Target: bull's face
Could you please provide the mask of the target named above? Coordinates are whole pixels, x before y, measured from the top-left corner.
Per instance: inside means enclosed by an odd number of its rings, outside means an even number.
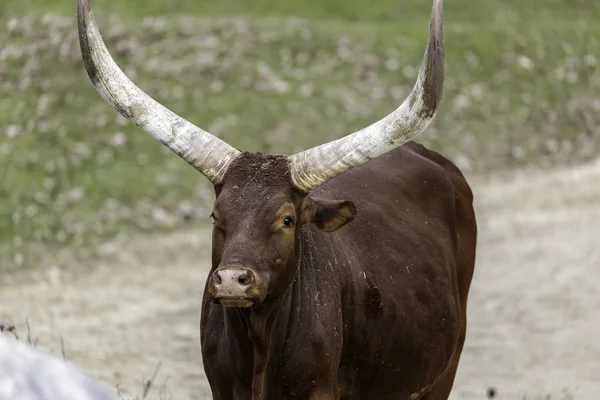
[[[213,266],[207,287],[209,298],[227,307],[249,307],[284,295],[296,275],[300,253],[300,238],[302,225],[313,224],[320,229],[329,232],[335,231],[355,218],[356,208],[351,201],[333,201],[316,199],[297,189],[290,180],[287,158],[244,153],[230,167],[221,185],[216,186],[217,197],[213,209]]]

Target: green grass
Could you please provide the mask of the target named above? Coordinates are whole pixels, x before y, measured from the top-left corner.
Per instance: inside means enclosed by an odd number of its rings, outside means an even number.
[[[119,64],[141,88],[174,111],[245,150],[292,153],[354,131],[387,114],[408,94],[423,53],[431,4],[429,0],[329,1],[151,1],[92,1],[106,43]],[[125,122],[96,94],[82,66],[76,34],[74,1],[37,1],[32,3],[9,1],[0,12],[0,141],[0,269],[43,264],[49,248],[54,252],[83,249],[117,235],[177,228],[188,222],[207,219],[213,192],[202,176],[135,127]],[[443,105],[437,120],[418,140],[455,160],[461,168],[482,171],[532,164],[544,166],[579,162],[595,157],[600,149],[600,15],[595,1],[548,0],[541,11],[532,2],[491,0],[479,1],[446,1],[447,80]]]
[[[338,19],[348,21],[409,21],[430,11],[432,0],[380,0],[376,1],[356,0],[307,0],[303,1],[263,0],[242,1],[236,0],[172,0],[124,1],[92,0],[92,5],[98,12],[132,16],[148,15],[161,16],[189,15],[202,16],[237,16],[241,15],[257,17],[272,16],[296,16],[306,18]],[[445,2],[446,15],[450,20],[466,22],[476,21],[480,18],[491,20],[496,19],[499,13],[508,12],[518,14],[525,19],[535,19],[541,16],[550,16],[564,18],[582,17],[587,18],[600,9],[596,0],[547,0],[542,4],[534,1],[514,0],[484,0],[474,1],[456,0]],[[68,15],[75,12],[76,0],[35,0],[27,2],[11,0],[0,11],[4,15],[27,15],[50,12]]]

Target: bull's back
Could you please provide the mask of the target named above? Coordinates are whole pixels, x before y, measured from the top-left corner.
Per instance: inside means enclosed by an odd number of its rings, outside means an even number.
[[[455,349],[461,329],[463,303],[472,272],[468,259],[474,256],[474,220],[471,191],[460,171],[448,160],[416,143],[409,143],[336,177],[318,189],[319,195],[327,198],[355,201],[358,211],[356,219],[327,238],[334,248],[344,250],[337,258],[344,260],[338,264],[337,279],[342,278],[342,303],[345,327],[344,343],[352,343],[343,350],[341,378],[350,391],[370,387],[368,395],[387,396],[391,387],[406,387],[407,393],[393,393],[393,397],[410,395],[433,382],[444,370]]]

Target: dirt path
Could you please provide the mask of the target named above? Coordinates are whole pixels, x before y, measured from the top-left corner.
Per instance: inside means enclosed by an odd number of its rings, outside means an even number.
[[[492,386],[498,389],[498,399],[521,399],[525,393],[532,399],[550,394],[552,399],[566,399],[564,390],[576,399],[600,399],[600,232],[600,163],[571,170],[548,172],[530,171],[491,180],[471,178],[476,195],[480,229],[478,262],[470,300],[468,337],[452,399],[484,399],[487,388]],[[90,275],[61,273],[52,269],[0,288],[0,320],[23,321],[28,316],[33,334],[42,346],[60,354],[60,336],[64,338],[66,356],[112,387],[118,383],[131,395],[140,394],[143,380],[151,376],[160,359],[162,364],[157,382],[169,396],[162,395],[160,390],[152,391],[149,399],[170,398],[181,400],[210,398],[201,363],[198,334],[200,300],[210,254],[210,234],[206,229],[106,246],[107,257]],[[22,323],[19,327],[22,337],[25,333]]]

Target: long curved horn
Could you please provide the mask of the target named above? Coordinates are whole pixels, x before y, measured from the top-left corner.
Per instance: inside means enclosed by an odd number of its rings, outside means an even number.
[[[436,115],[442,98],[444,77],[443,8],[443,0],[434,0],[430,24],[428,43],[416,83],[407,99],[393,112],[377,122],[346,137],[324,144],[289,157],[292,182],[299,188],[307,192],[334,177],[352,168],[393,149],[410,140],[425,129]]]
[[[101,96],[123,116],[144,130],[201,172],[214,184],[219,184],[232,161],[241,153],[223,141],[175,114],[151,98],[133,83],[114,62],[102,39],[93,16],[89,0],[78,0],[77,5],[79,38],[82,55],[86,70],[92,82]]]

